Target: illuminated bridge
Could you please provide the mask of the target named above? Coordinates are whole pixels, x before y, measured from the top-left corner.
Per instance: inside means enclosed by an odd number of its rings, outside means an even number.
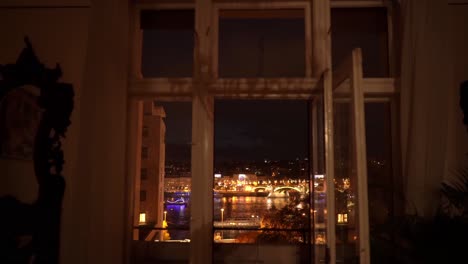
[[[237,218],[235,219],[227,219],[221,222],[222,221],[214,221],[214,227],[217,228],[259,228],[260,226],[260,221],[256,218]]]
[[[252,188],[252,191],[257,192],[267,192],[271,193],[272,191],[276,193],[285,192],[285,191],[294,190],[301,193],[306,193],[306,192],[305,188],[298,187],[292,186],[279,186],[274,188],[271,186],[257,186]]]
[[[283,192],[291,190],[294,190],[298,192],[304,192],[304,189],[303,188],[288,186],[282,186],[274,188],[273,192],[280,193],[278,192]]]

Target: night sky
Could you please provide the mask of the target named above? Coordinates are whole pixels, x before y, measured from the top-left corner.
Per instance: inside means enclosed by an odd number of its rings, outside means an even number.
[[[309,137],[307,107],[307,102],[302,100],[290,100],[286,101],[272,100],[215,100],[215,157],[216,161],[234,160],[238,161],[249,160],[261,160],[265,158],[274,159],[294,159],[307,157]],[[159,102],[155,104],[163,106],[166,112],[166,154],[168,160],[189,161],[191,148],[191,102]],[[366,129],[367,151],[368,157],[384,160],[388,159],[390,148],[388,144],[390,135],[389,117],[389,103],[366,103]]]
[[[221,100],[216,102],[215,107],[215,156],[217,161],[233,159],[238,160],[257,160],[265,158],[280,160],[288,160],[307,157],[308,138],[307,101],[271,101],[267,100],[259,101],[244,101]]]
[[[308,135],[307,110],[307,101],[249,100],[216,100],[215,105],[215,157],[216,161],[234,160],[238,161],[247,160],[261,160],[265,158],[274,159],[288,159],[303,158],[307,156]],[[191,102],[170,103],[157,103],[165,108],[167,116],[165,120],[167,129],[166,133],[167,155],[168,160],[190,159],[191,123]]]

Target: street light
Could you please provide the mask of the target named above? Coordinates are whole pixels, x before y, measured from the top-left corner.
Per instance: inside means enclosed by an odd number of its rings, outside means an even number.
[[[223,218],[224,208],[221,208],[221,225],[223,229],[224,227],[223,222]],[[222,229],[221,235],[221,239],[223,239],[223,234],[224,230]]]

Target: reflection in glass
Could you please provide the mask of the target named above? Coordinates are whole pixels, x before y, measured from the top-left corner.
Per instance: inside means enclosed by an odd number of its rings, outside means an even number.
[[[232,78],[235,77],[305,77],[305,33],[304,10],[247,11],[244,10],[240,11],[222,11],[220,15],[219,26],[219,76],[224,77]]]
[[[142,10],[140,17],[140,24],[142,31],[142,58],[141,70],[144,78],[159,77],[191,77],[193,70],[194,29],[194,10]]]

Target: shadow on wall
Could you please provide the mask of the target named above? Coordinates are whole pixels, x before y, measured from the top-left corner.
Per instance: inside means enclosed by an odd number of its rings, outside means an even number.
[[[465,81],[460,84],[460,105],[461,109],[463,112],[463,123],[466,127],[468,133],[468,80]]]

